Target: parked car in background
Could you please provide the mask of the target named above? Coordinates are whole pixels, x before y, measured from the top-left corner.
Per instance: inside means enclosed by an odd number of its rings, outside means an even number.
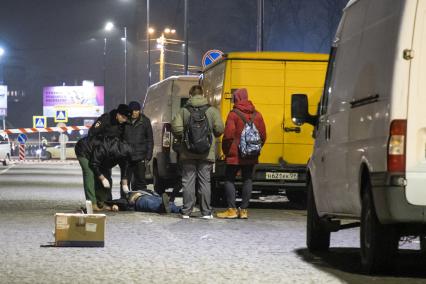
[[[8,134],[0,134],[0,161],[2,161],[3,165],[6,166],[10,160],[11,153],[10,152],[11,147],[9,139],[7,135]]]
[[[41,155],[41,159],[45,160],[56,159],[60,159],[61,157],[61,150],[60,145],[55,146],[46,147],[42,152]],[[75,145],[68,142],[65,148],[65,158],[68,159],[76,159],[74,148]]]

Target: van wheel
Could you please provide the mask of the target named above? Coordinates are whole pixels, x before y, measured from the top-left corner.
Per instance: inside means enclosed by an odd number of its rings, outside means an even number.
[[[361,224],[360,236],[361,258],[361,262],[364,273],[371,274],[381,272],[386,272],[392,270],[393,263],[398,247],[399,236],[396,231],[394,226],[381,224],[377,217],[371,193],[371,186],[369,182],[364,191],[362,201]]]
[[[153,182],[154,190],[160,195],[164,193],[166,188],[165,185],[164,181],[160,178],[156,162],[153,167]]]
[[[296,190],[287,190],[286,192],[286,196],[287,198],[290,202],[298,204],[298,205],[302,207],[299,209],[306,209],[307,205],[307,194],[306,190],[302,189],[303,190],[300,189]]]
[[[306,239],[308,250],[312,252],[319,251],[327,251],[330,246],[330,231],[326,227],[326,223],[319,217],[316,206],[315,201],[312,184],[309,180],[308,186],[307,205],[307,239]]]
[[[52,154],[50,152],[46,151],[45,158],[46,156],[45,160],[49,160],[52,159]]]

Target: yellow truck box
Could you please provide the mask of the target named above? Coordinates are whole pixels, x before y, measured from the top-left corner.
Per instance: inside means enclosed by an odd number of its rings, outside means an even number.
[[[285,189],[288,199],[300,202],[304,202],[306,198],[306,165],[313,150],[312,126],[306,124],[299,126],[294,125],[291,118],[291,94],[308,94],[310,113],[315,113],[323,89],[328,61],[328,54],[323,54],[288,52],[234,52],[226,54],[203,71],[202,78],[202,84],[210,104],[219,108],[224,122],[233,106],[231,98],[234,91],[239,88],[244,88],[248,90],[249,98],[264,118],[267,132],[267,141],[262,149],[258,164],[255,168],[253,183],[255,190],[261,190],[265,193],[272,193]],[[223,182],[224,172],[224,157],[219,143],[219,150],[213,178],[215,185],[219,185]],[[220,190],[221,186],[217,186],[212,193],[213,201],[221,195]]]

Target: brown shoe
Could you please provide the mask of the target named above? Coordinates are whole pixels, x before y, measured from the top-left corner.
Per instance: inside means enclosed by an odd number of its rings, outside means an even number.
[[[92,204],[93,212],[99,212],[103,210],[97,206],[99,205],[94,204],[93,206]]]
[[[239,209],[239,218],[242,219],[248,219],[248,210],[246,209]]]
[[[217,217],[220,218],[230,219],[234,219],[238,218],[238,213],[236,208],[228,208],[227,210],[217,213]]]

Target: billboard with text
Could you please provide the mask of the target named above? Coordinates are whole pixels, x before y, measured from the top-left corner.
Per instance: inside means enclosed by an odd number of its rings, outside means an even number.
[[[7,114],[7,86],[5,85],[0,85],[0,116],[6,116]]]
[[[97,117],[104,113],[104,87],[98,86],[55,86],[51,87],[45,87],[43,90],[43,115],[49,117],[56,117],[56,110],[63,110],[67,111],[69,117]]]

